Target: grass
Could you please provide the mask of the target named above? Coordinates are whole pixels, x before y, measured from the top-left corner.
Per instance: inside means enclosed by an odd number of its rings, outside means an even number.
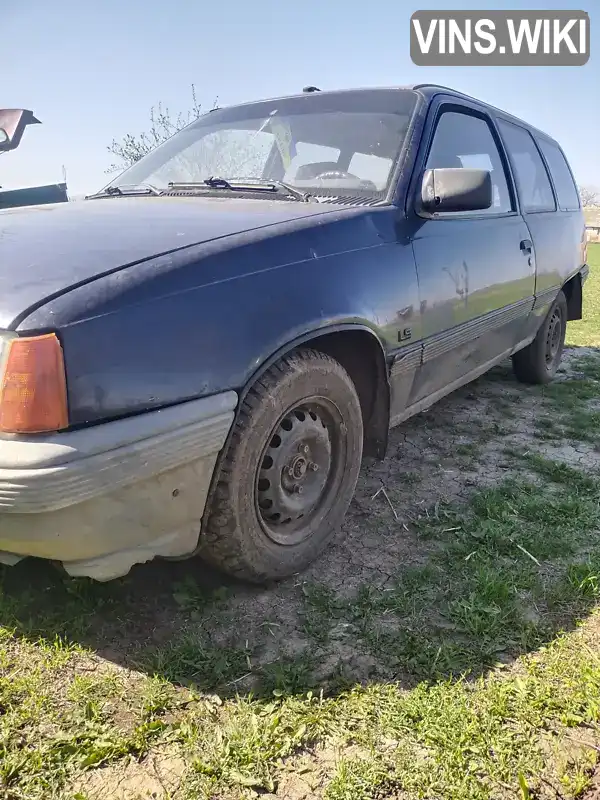
[[[101,797],[226,800],[269,796],[318,797],[327,800],[546,798],[583,798],[592,783],[600,746],[600,459],[597,455],[600,358],[588,350],[570,361],[574,373],[543,389],[507,387],[488,401],[495,414],[510,419],[510,431],[493,417],[453,449],[459,469],[480,470],[490,443],[498,442],[498,460],[507,465],[502,476],[451,502],[430,502],[394,537],[412,537],[414,562],[390,559],[385,579],[351,583],[351,564],[342,562],[337,582],[301,576],[281,595],[288,604],[265,606],[257,634],[250,624],[249,604],[260,611],[271,592],[205,585],[188,571],[164,586],[148,577],[141,597],[129,579],[105,585],[62,577],[35,563],[0,571],[0,799],[5,800],[94,800]],[[569,325],[569,341],[591,347],[600,327],[586,321]],[[587,287],[586,314],[598,309],[600,264],[595,264]],[[533,406],[534,424],[528,437],[511,438],[512,427]],[[382,515],[364,517],[363,533],[386,537]],[[417,471],[402,471],[408,490],[417,494],[421,477]],[[567,463],[561,456],[563,445],[580,448],[583,460]],[[143,566],[143,575],[161,575]]]
[[[557,381],[539,390],[545,413],[537,414],[534,423],[536,437],[542,440],[576,443],[581,442],[598,446],[600,442],[600,406],[589,406],[600,396],[600,363],[595,355],[585,354],[575,357],[571,365],[580,373],[580,377],[566,381]],[[593,243],[588,246],[588,259],[590,266],[590,274],[584,288],[584,320],[568,323],[566,342],[570,347],[600,347],[600,244]]]
[[[429,564],[402,570],[384,590],[365,585],[346,598],[323,585],[303,584],[304,622],[309,639],[317,649],[343,620],[357,649],[373,654],[397,679],[358,686],[342,677],[324,690],[312,678],[316,660],[307,652],[260,669],[255,694],[228,692],[228,683],[252,668],[250,650],[213,644],[201,630],[153,651],[153,658],[137,675],[113,671],[104,664],[85,671],[89,655],[83,648],[59,639],[35,639],[33,629],[12,617],[17,629],[3,628],[0,689],[0,784],[6,798],[87,797],[84,790],[70,795],[60,793],[90,771],[130,760],[138,761],[169,743],[187,762],[180,797],[248,797],[277,790],[287,776],[311,778],[325,798],[378,798],[402,789],[406,797],[485,798],[542,790],[546,780],[566,797],[576,797],[586,785],[595,762],[600,709],[600,620],[593,610],[600,597],[600,544],[593,535],[600,529],[600,478],[527,451],[514,450],[509,456],[529,477],[476,492],[466,505],[441,506],[418,523],[418,536],[435,545]],[[208,598],[189,582],[175,588],[176,602],[195,611],[211,607]],[[3,618],[26,615],[31,597],[2,606]],[[510,669],[501,668],[505,654],[522,655]],[[571,632],[559,633],[590,613],[589,621]],[[313,754],[300,772],[295,760],[308,753]],[[572,752],[574,735],[577,753],[564,760],[565,746]],[[324,758],[331,748],[339,754],[331,763]],[[409,676],[403,689],[397,677]],[[391,617],[403,623],[390,628]]]

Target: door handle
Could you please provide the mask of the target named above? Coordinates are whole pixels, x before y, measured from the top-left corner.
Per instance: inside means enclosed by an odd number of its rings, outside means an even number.
[[[520,242],[520,249],[524,255],[530,255],[532,251],[532,241],[529,239],[525,239]]]

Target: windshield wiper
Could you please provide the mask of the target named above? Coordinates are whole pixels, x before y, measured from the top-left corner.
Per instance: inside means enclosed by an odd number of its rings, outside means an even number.
[[[211,177],[202,181],[202,183],[212,188],[222,188],[232,190],[233,188],[231,184],[226,179],[218,177]]]
[[[202,181],[194,182],[172,182],[168,184],[169,190],[176,190],[184,191],[188,189],[200,188],[204,185],[213,189],[223,189],[233,191],[241,191],[276,192],[284,193],[302,202],[309,202],[310,198],[310,194],[302,191],[291,185],[280,180],[268,179],[264,180],[258,179],[227,179],[220,177],[211,177]]]
[[[281,191],[285,191],[296,199],[305,202],[309,202],[311,197],[310,193],[302,191],[291,185],[285,182],[277,180],[269,180],[267,184],[273,185]]]
[[[150,195],[157,196],[161,194],[160,190],[150,184],[144,183],[136,184],[117,186],[109,186],[102,190],[92,195],[86,197],[86,199],[93,199],[101,197],[116,196]]]

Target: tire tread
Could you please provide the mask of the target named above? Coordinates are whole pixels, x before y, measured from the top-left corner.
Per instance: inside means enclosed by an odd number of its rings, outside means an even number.
[[[303,372],[310,369],[313,364],[327,362],[329,369],[339,375],[354,388],[353,382],[344,368],[330,356],[314,349],[302,349],[285,356],[269,368],[254,384],[245,396],[235,422],[229,446],[220,468],[208,515],[200,537],[200,545],[197,552],[205,561],[238,578],[262,584],[268,577],[248,561],[243,552],[240,540],[235,536],[236,522],[232,508],[235,489],[233,478],[239,443],[252,422],[253,412],[257,410],[268,396],[275,391],[282,379],[291,372]]]
[[[545,339],[546,327],[551,314],[558,304],[563,307],[563,321],[566,326],[567,314],[567,303],[565,295],[561,289],[555,299],[542,323],[534,340],[526,347],[516,353],[512,357],[513,372],[519,382],[536,385],[543,385],[549,383],[554,376],[554,372],[548,371],[545,361]],[[564,329],[563,331],[563,345],[564,343]],[[557,364],[561,362],[559,357]]]

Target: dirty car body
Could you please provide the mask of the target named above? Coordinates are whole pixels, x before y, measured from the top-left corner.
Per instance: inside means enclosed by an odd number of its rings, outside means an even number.
[[[11,564],[28,555],[61,561],[68,573],[108,580],[155,556],[180,557],[200,553],[222,570],[256,581],[284,577],[305,567],[327,544],[350,502],[362,455],[384,456],[388,430],[511,355],[518,378],[538,383],[551,379],[559,363],[567,319],[580,319],[586,266],[584,221],[570,171],[559,146],[549,137],[505,113],[441,86],[313,93],[216,110],[198,119],[87,201],[0,212],[0,335],[3,373],[0,412],[0,562]]]

